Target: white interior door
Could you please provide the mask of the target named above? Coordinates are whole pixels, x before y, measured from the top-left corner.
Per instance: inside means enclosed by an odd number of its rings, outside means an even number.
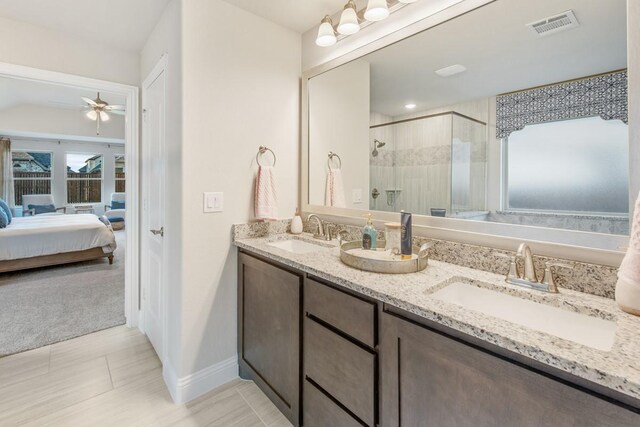
[[[161,361],[164,361],[165,283],[166,278],[165,269],[164,227],[165,181],[165,81],[166,69],[163,65],[166,61],[161,61],[144,83],[143,88],[143,223],[141,235],[142,244],[141,263],[143,329],[153,346]]]

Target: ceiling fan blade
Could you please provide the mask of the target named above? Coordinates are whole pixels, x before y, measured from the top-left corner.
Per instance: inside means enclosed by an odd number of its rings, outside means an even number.
[[[82,100],[91,106],[96,107],[94,106],[98,106],[97,105],[95,101],[85,97],[81,97]]]
[[[108,110],[108,112],[114,114],[123,116],[126,115],[126,111],[124,110],[115,109],[113,110]]]
[[[124,110],[127,108],[123,105],[108,105],[103,109],[108,110]]]

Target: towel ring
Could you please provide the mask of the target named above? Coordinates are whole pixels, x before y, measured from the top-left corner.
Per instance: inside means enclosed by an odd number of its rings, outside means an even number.
[[[328,167],[331,171],[331,163],[334,157],[338,159],[338,169],[341,169],[341,159],[339,155],[331,151],[328,154],[328,162],[327,160]]]
[[[269,148],[265,146],[260,146],[257,154],[256,155],[256,161],[259,166],[262,166],[259,160],[261,155],[265,154],[267,151],[271,152],[271,153],[273,157],[273,166],[277,165],[276,164],[276,156],[274,152]]]

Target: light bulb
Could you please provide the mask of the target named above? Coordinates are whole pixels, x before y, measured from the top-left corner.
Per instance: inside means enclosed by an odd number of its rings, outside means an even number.
[[[89,110],[88,112],[87,110],[86,116],[91,120],[97,120],[97,112],[94,110]]]
[[[333,45],[337,42],[337,39],[333,27],[331,18],[327,14],[321,22],[318,32],[316,43],[318,46],[325,47]]]
[[[345,35],[349,35],[357,33],[360,29],[360,27],[356,11],[356,7],[352,0],[350,0],[345,6],[340,18],[340,21],[337,30],[340,34]]]
[[[104,111],[100,111],[100,119],[105,122],[109,120],[110,119],[109,115],[105,112]]]
[[[368,0],[367,8],[364,15],[365,19],[373,22],[383,20],[389,16],[389,11],[386,0]]]

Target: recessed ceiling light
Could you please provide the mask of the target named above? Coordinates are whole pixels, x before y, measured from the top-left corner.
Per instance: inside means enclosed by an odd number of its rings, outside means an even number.
[[[466,67],[465,67],[461,65],[457,64],[455,65],[449,66],[435,71],[436,74],[442,77],[447,77],[464,72],[465,70],[466,72]]]
[[[408,103],[410,104],[406,104],[405,107],[407,109],[412,109],[416,108],[416,104],[412,103]]]

